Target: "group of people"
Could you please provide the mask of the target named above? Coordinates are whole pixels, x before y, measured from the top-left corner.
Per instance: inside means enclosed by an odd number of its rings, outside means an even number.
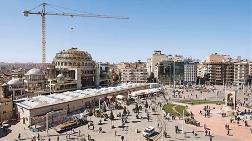
[[[203,109],[204,113],[203,113],[201,109],[200,111],[200,115],[204,115],[204,117],[209,117],[210,116],[210,112],[211,110],[210,106],[206,105],[206,107],[205,105]]]

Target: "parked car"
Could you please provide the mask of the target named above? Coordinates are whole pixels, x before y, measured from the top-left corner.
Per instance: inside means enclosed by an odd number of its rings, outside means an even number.
[[[2,121],[2,126],[5,128],[9,128],[10,126],[9,121],[4,121],[3,123]]]
[[[147,127],[143,132],[143,136],[145,137],[149,137],[155,133],[155,128],[151,126]]]

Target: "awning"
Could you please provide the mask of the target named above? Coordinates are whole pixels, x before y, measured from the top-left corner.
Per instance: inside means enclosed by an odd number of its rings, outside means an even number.
[[[117,95],[116,98],[119,99],[123,99],[125,97],[122,95]]]

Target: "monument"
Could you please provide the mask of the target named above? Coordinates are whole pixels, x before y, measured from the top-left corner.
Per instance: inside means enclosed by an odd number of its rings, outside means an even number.
[[[225,106],[229,106],[232,107],[233,110],[236,110],[236,93],[238,92],[234,91],[226,91],[225,98]]]
[[[234,115],[235,112],[234,112],[236,109],[236,97],[237,91],[233,90],[231,91],[225,91],[225,104],[223,108],[222,109],[222,113],[226,115],[226,116],[230,116]]]

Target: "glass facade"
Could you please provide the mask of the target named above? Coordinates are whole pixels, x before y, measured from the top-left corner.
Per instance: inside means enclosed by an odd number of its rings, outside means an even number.
[[[171,84],[171,86],[174,82],[174,79],[176,82],[176,84],[182,84],[182,83],[184,79],[184,62],[182,61],[163,61],[159,63],[158,68],[158,78],[160,83],[167,84]],[[175,79],[174,78],[175,75]],[[175,66],[175,69],[174,68]],[[175,74],[174,72],[175,71]]]

